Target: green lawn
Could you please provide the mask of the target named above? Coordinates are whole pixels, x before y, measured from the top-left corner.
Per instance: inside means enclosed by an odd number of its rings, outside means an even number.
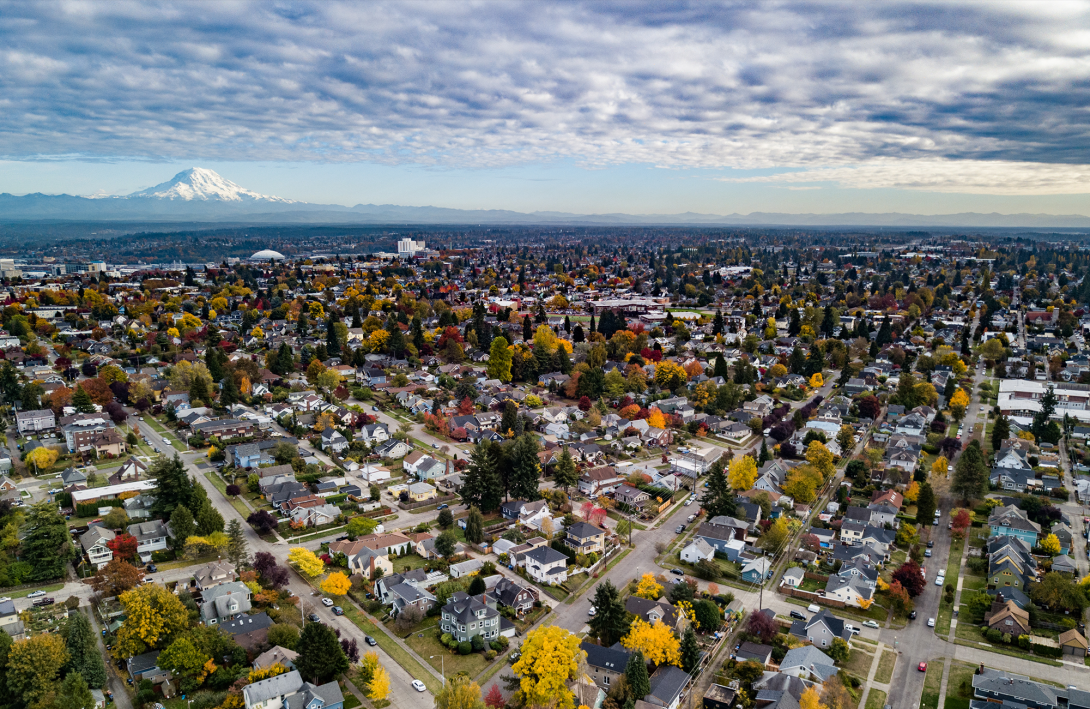
[[[423,667],[414,657],[391,638],[384,629],[372,622],[352,603],[349,603],[344,606],[345,616],[364,632],[374,638],[380,647],[398,664],[416,679],[421,680],[433,695],[437,693],[442,689],[442,685],[434,675]]]
[[[30,593],[40,590],[51,592],[63,589],[64,584],[51,584],[51,585],[36,587],[13,592],[4,592],[0,591],[1,594],[13,598],[24,598]]]
[[[865,652],[859,646],[852,649],[848,662],[841,666],[844,670],[864,681],[867,679],[874,658],[873,654]]]
[[[946,571],[945,577],[948,581],[956,586],[956,580],[960,574],[960,569],[961,559],[964,548],[964,540],[952,540],[951,545],[950,554]]]
[[[891,680],[897,658],[897,652],[890,650],[883,650],[875,676],[875,681],[884,684],[889,684]]]
[[[871,688],[869,692],[866,704],[865,709],[883,709],[886,703],[887,693],[881,690]]]
[[[937,709],[938,706],[942,675],[944,670],[944,659],[940,659],[936,660],[928,661],[924,688],[921,700],[920,707],[928,709]]]
[[[406,571],[424,567],[429,563],[426,559],[414,553],[390,559],[396,573],[403,573]]]
[[[970,700],[972,696],[972,678],[977,668],[974,664],[958,661],[953,661],[948,678],[947,691],[944,707],[951,709],[968,709]]]
[[[445,672],[447,677],[464,671],[471,677],[477,676],[489,664],[482,653],[474,652],[464,656],[441,645],[437,637],[435,628],[415,631],[405,639],[405,643],[422,659],[428,662],[437,671]]]
[[[245,519],[251,514],[251,510],[247,508],[245,503],[237,496],[229,496],[226,491],[226,484],[220,476],[213,471],[209,471],[204,474],[222,495],[226,498],[235,510]]]

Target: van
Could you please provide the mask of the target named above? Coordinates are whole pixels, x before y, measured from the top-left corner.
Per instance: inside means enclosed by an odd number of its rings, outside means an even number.
[[[696,519],[696,515],[690,515],[687,519],[687,523],[691,523]]]
[[[821,608],[817,605],[815,604],[811,604],[807,607],[807,611],[814,613],[820,612]]]

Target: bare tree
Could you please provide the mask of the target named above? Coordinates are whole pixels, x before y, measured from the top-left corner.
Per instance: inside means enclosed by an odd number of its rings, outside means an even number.
[[[407,633],[424,619],[424,613],[419,607],[410,605],[400,612],[395,623],[397,630],[402,633]]]

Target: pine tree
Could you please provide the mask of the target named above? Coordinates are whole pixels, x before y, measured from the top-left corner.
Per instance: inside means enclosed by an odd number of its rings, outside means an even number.
[[[203,402],[207,402],[210,397],[207,383],[201,376],[193,376],[189,391],[189,396],[191,403],[195,403],[199,401]]]
[[[326,343],[327,351],[330,357],[341,357],[342,344],[338,335],[336,327],[337,321],[331,313],[326,322]]]
[[[787,368],[793,374],[797,374],[802,375],[806,369],[806,357],[801,348],[795,345],[789,357]]]
[[[81,384],[78,384],[76,390],[73,394],[72,399],[72,404],[77,413],[90,413],[94,412],[94,405],[89,394],[84,389]]]
[[[950,490],[965,500],[970,500],[986,491],[988,480],[988,472],[978,440],[974,440],[968,445],[956,464]]]
[[[564,374],[568,374],[572,371],[572,366],[570,358],[565,347],[560,346],[557,348],[556,359],[556,370]]]
[[[722,377],[724,381],[729,381],[729,369],[726,361],[722,353],[717,353],[714,364],[713,375],[715,377]]]
[[[570,487],[574,486],[578,480],[578,471],[576,467],[575,462],[567,446],[565,446],[555,467],[553,475],[556,487],[563,489],[566,495]]]
[[[1056,398],[1054,393],[1054,389],[1050,384],[1041,400],[1041,409],[1034,415],[1031,430],[1037,440],[1042,440],[1042,435],[1049,424],[1056,407]]]
[[[624,675],[632,695],[641,698],[650,693],[650,687],[649,676],[647,670],[646,661],[641,651],[637,650],[631,654],[625,668]]]
[[[489,513],[498,510],[503,499],[503,485],[499,472],[499,462],[494,442],[483,441],[475,447],[470,457],[470,462],[463,474],[463,485],[460,491],[463,501],[467,506],[476,507],[484,513]]]
[[[892,329],[888,317],[883,319],[882,324],[875,339],[875,343],[880,347],[892,342]]]
[[[725,473],[725,464],[721,457],[710,468],[705,492],[701,500],[701,506],[709,519],[720,515],[731,516],[736,512],[736,502]]]
[[[237,570],[245,563],[248,556],[248,547],[244,532],[240,522],[236,517],[227,526],[226,531],[228,538],[227,554],[228,558]]]
[[[151,510],[152,519],[165,519],[171,516],[176,506],[181,505],[191,507],[194,494],[194,483],[186,472],[184,465],[177,455],[172,458],[161,458],[153,464],[148,474],[156,480],[157,490]]]
[[[348,669],[349,663],[333,630],[323,623],[313,622],[306,624],[301,634],[297,648],[298,656],[293,663],[304,679],[318,685],[326,683]]]
[[[185,505],[178,505],[174,510],[170,518],[171,531],[173,532],[173,542],[176,549],[179,550],[184,546],[185,542],[190,536],[194,536],[197,531],[195,522],[192,514]]]
[[[717,309],[713,322],[713,335],[719,335],[724,333],[725,325],[721,309]]]
[[[201,535],[208,535],[214,532],[223,532],[225,523],[221,514],[214,508],[209,500],[206,498],[198,509],[195,519],[198,530]]]
[[[273,373],[283,375],[288,374],[294,370],[294,356],[290,345],[285,342],[280,345],[277,354],[275,364],[276,368]]]
[[[596,611],[596,615],[588,621],[591,635],[597,638],[600,645],[608,647],[619,641],[623,637],[628,634],[632,620],[620,598],[619,592],[608,579],[599,583],[595,590],[594,600],[592,604]]]
[[[515,499],[534,500],[539,498],[539,484],[541,475],[540,462],[537,456],[539,449],[536,437],[530,434],[518,437],[511,446],[508,489],[509,495]]]
[[[483,529],[483,517],[479,509],[475,507],[470,507],[466,521],[465,534],[466,541],[475,544],[479,544],[484,540]]]
[[[925,481],[919,487],[917,502],[917,507],[916,520],[918,524],[923,525],[931,524],[937,503],[936,497],[930,483]]]
[[[766,440],[762,438],[762,444],[760,452],[758,459],[758,465],[762,465],[766,462],[770,461],[772,458],[767,448]]]
[[[808,379],[816,373],[821,373],[825,366],[825,360],[821,348],[816,344],[811,346],[809,356],[806,361],[805,371],[805,375]]]
[[[696,667],[700,658],[700,650],[698,646],[694,630],[691,626],[686,628],[680,644],[680,652],[681,668],[687,673],[691,673]]]
[[[220,395],[220,404],[225,407],[233,405],[239,401],[240,395],[238,385],[232,372],[227,372],[222,381],[222,387]]]
[[[994,452],[998,452],[1002,446],[1003,442],[1010,437],[1010,426],[1009,421],[1006,416],[1001,414],[997,420],[993,428],[991,440],[992,448]]]
[[[309,327],[308,319],[307,312],[305,309],[300,311],[297,322],[297,332],[302,337],[306,337]]]
[[[86,615],[78,611],[71,611],[64,627],[65,645],[69,655],[69,659],[66,669],[67,674],[76,673],[82,676],[91,688],[102,688],[106,685],[107,675],[102,656],[98,650],[96,636]]]

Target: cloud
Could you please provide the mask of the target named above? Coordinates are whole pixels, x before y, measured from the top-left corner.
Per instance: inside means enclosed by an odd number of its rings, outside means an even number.
[[[348,161],[486,168],[567,159],[588,167],[641,163],[675,168],[807,168],[803,175],[858,186],[894,185],[922,189],[1023,193],[1083,192],[1090,149],[1087,7],[1062,2],[957,6],[946,3],[610,3],[578,4],[431,1],[418,3],[35,3],[8,5],[0,16],[0,156],[21,161],[79,155],[86,159]],[[769,182],[800,182],[795,174],[764,179]]]

